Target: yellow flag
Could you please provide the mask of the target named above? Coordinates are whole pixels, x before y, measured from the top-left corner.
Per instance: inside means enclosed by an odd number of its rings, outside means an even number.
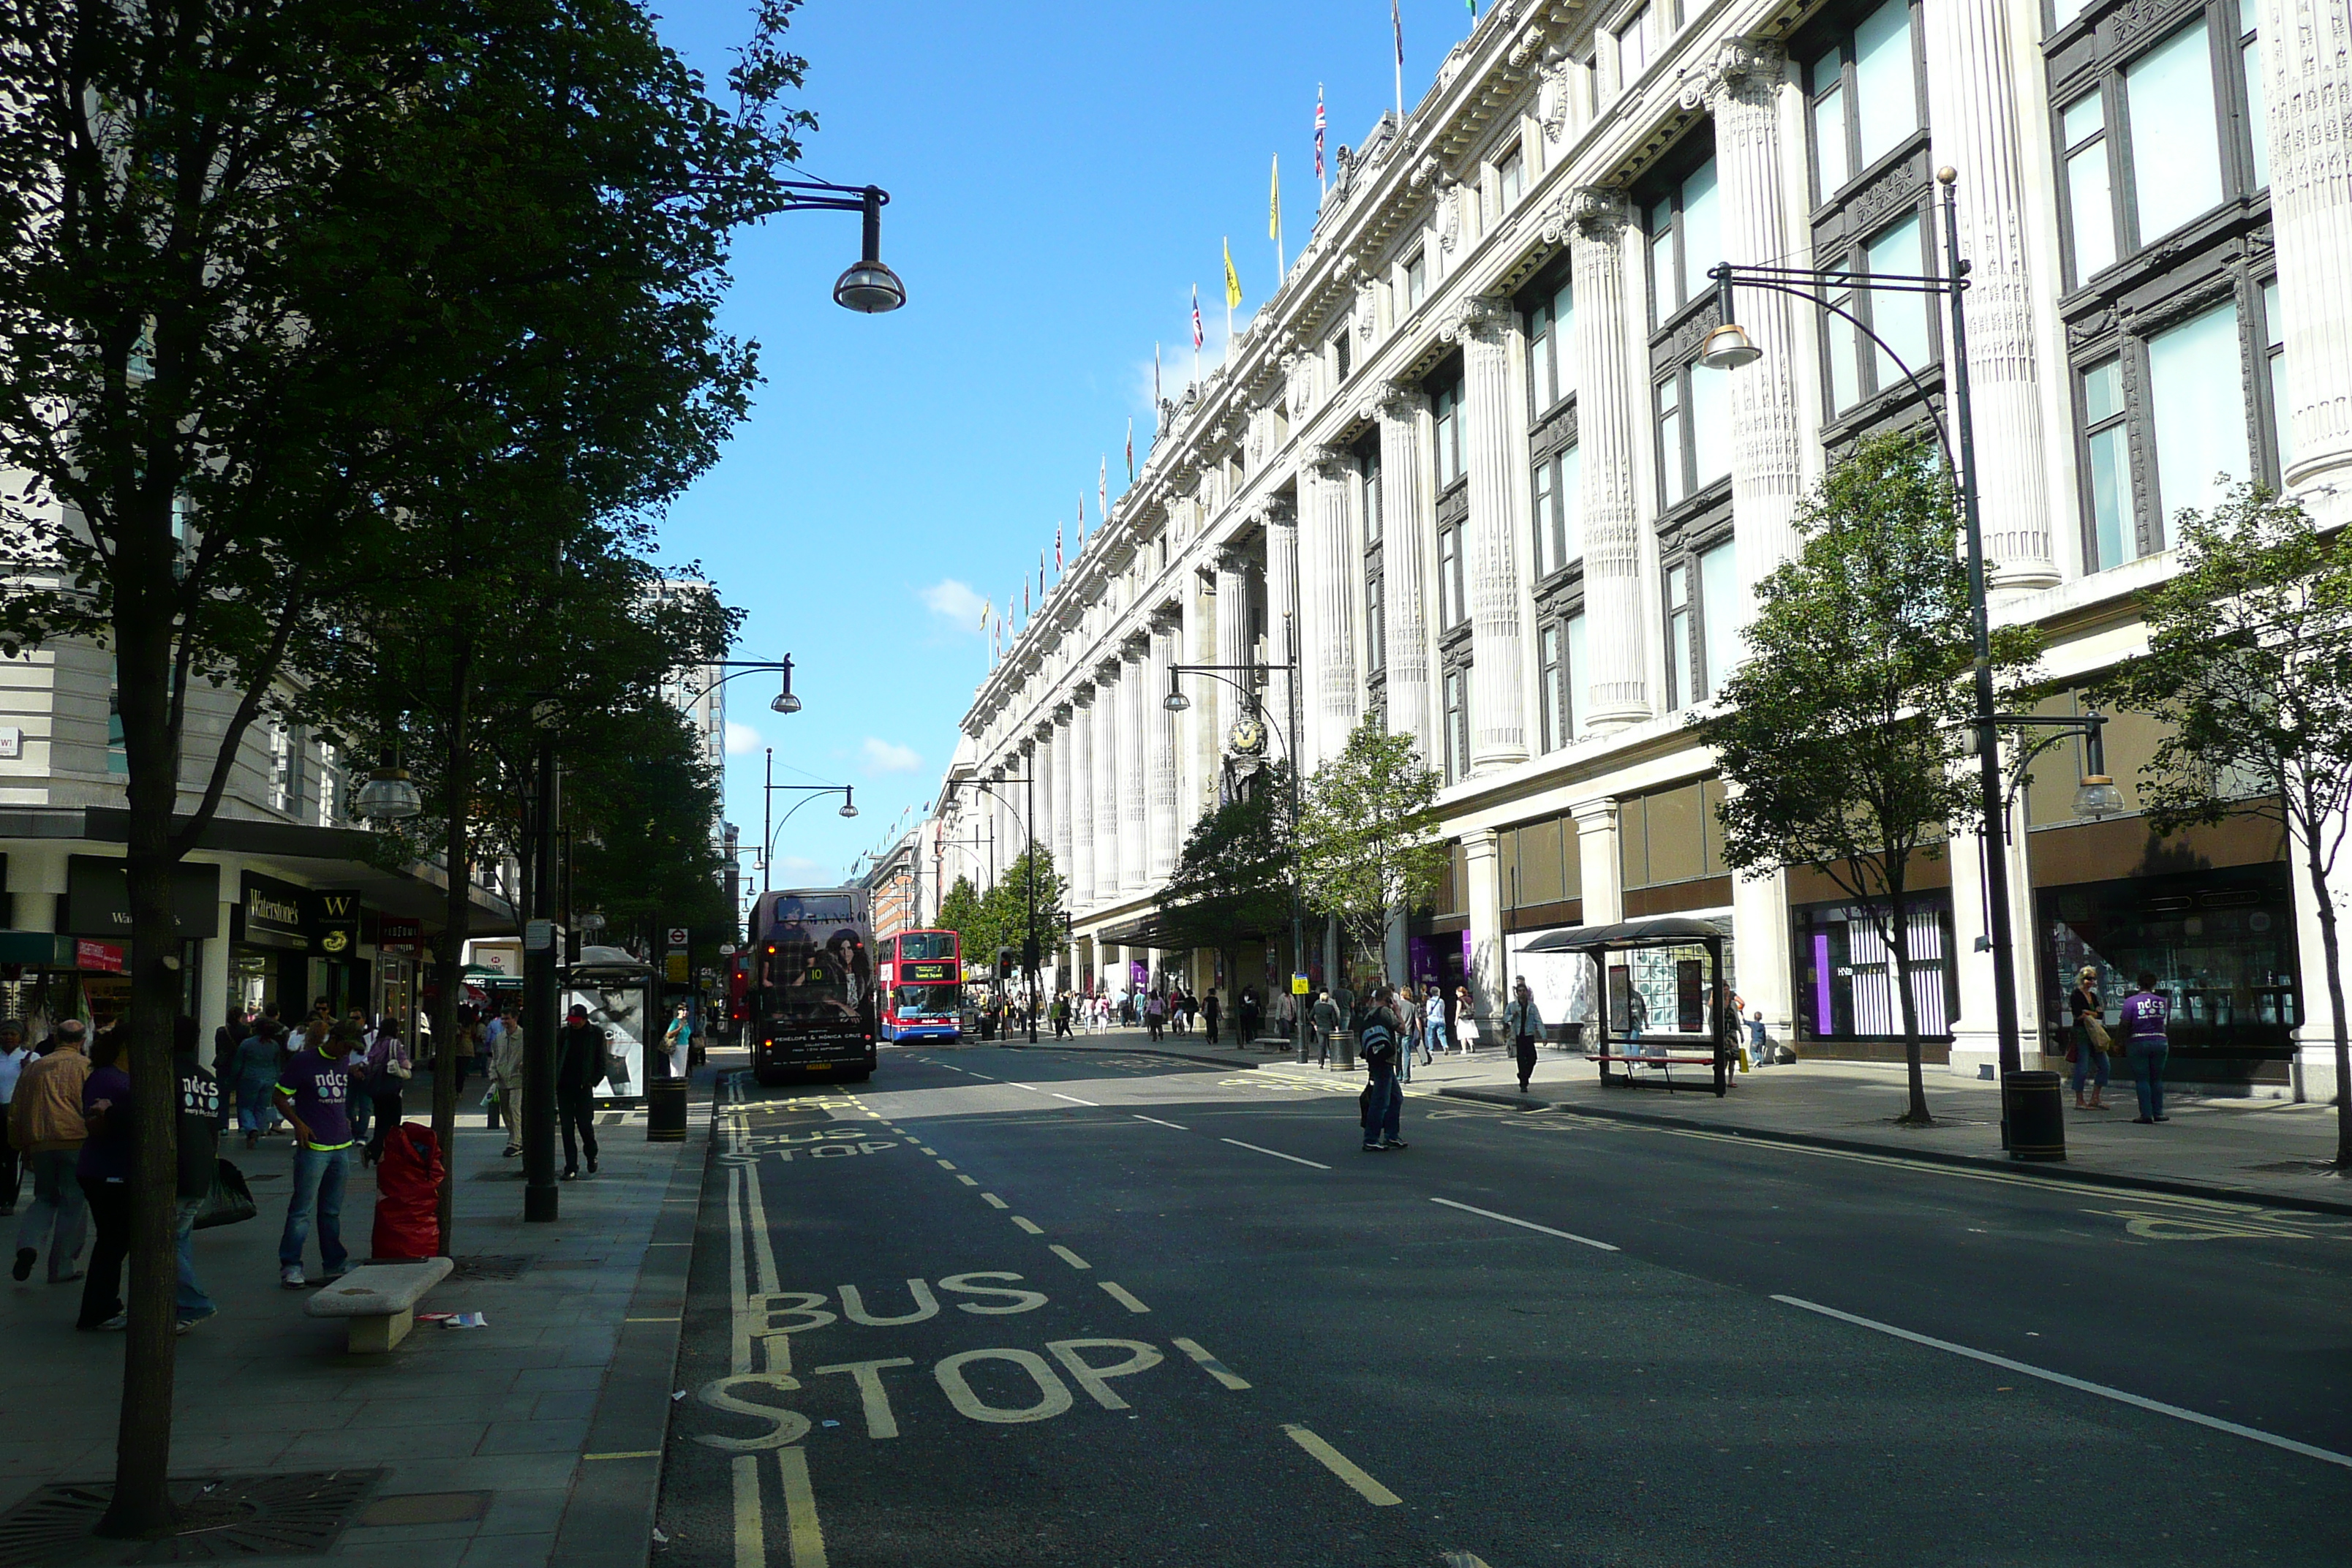
[[[1280,214],[1278,153],[1273,159],[1270,191],[1269,237],[1276,239],[1280,238]]]
[[[1242,289],[1230,252],[1230,241],[1228,237],[1224,243],[1224,274],[1225,301],[1228,307],[1237,306],[1242,300]]]

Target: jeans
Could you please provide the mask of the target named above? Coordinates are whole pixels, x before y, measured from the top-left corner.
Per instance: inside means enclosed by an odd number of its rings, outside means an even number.
[[[369,1086],[362,1082],[352,1085],[345,1101],[354,1143],[366,1143],[369,1139],[373,1105]]]
[[[1517,1075],[1522,1088],[1527,1085],[1538,1063],[1538,1051],[1534,1037],[1521,1034],[1516,1040],[1516,1059]]]
[[[2127,1043],[2126,1053],[2133,1073],[2140,1113],[2143,1118],[2155,1119],[2164,1117],[2162,1072],[2168,1049],[2168,1042],[2163,1039],[2135,1039]]]
[[[351,1152],[349,1147],[322,1151],[300,1145],[296,1152],[288,1211],[279,1250],[281,1268],[301,1268],[315,1206],[321,1261],[326,1274],[341,1274],[350,1260],[340,1233],[340,1219]]]
[[[79,1148],[27,1153],[24,1158],[34,1187],[34,1197],[17,1228],[17,1249],[47,1250],[47,1279],[53,1283],[72,1273],[85,1239],[87,1217],[84,1194],[76,1175]]]
[[[126,1182],[86,1178],[79,1181],[90,1212],[96,1236],[84,1282],[78,1328],[91,1330],[125,1310],[121,1293],[122,1268],[128,1254],[131,1225],[131,1187]]]
[[[1393,1075],[1372,1079],[1370,1087],[1370,1097],[1364,1112],[1364,1137],[1366,1143],[1399,1140],[1402,1095],[1401,1082]]]
[[[273,1103],[275,1075],[240,1077],[236,1082],[236,1115],[240,1129],[248,1133],[267,1132],[284,1120]]]
[[[194,1218],[205,1200],[201,1196],[179,1199],[176,1211],[177,1259],[176,1311],[182,1321],[211,1316],[217,1309],[195,1278],[193,1260],[193,1230]]]
[[[568,1172],[578,1169],[580,1147],[584,1146],[587,1158],[592,1164],[597,1160],[599,1150],[594,1130],[595,1107],[593,1089],[583,1086],[559,1084],[557,1089],[557,1108],[564,1154],[564,1170]]]
[[[2095,1074],[2095,1089],[2103,1090],[2109,1083],[2110,1072],[2105,1052],[2092,1043],[2084,1026],[2077,1023],[2075,1026],[2076,1059],[2072,1069],[2072,1088],[2078,1099],[2081,1095],[2087,1079]]]

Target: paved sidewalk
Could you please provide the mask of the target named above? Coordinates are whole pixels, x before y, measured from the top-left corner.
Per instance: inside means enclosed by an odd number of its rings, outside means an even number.
[[[1819,1059],[1738,1075],[1731,1092],[1718,1100],[1709,1089],[1601,1089],[1596,1067],[1578,1052],[1545,1047],[1526,1098],[1517,1093],[1516,1068],[1506,1052],[1491,1047],[1467,1057],[1445,1056],[1412,1069],[1411,1090],[1733,1132],[1767,1140],[1995,1165],[2152,1190],[2352,1213],[2352,1184],[2321,1168],[2334,1157],[2337,1124],[2333,1105],[2206,1097],[2168,1089],[2169,1123],[2140,1127],[2127,1076],[2110,1085],[2104,1111],[2074,1110],[2068,1093],[2066,1163],[2027,1166],[2010,1160],[2000,1148],[1998,1089],[1993,1084],[1927,1068],[1927,1094],[1938,1125],[1918,1130],[1895,1124],[1906,1104],[1903,1067]],[[1324,1069],[1298,1064],[1294,1052],[1208,1047],[1200,1036],[1167,1036],[1154,1044],[1143,1030],[1114,1030],[1059,1042],[1059,1049],[1147,1051],[1206,1064],[1313,1074]],[[1710,1081],[1695,1068],[1694,1085]]]
[[[462,1095],[457,1142],[456,1274],[427,1295],[418,1310],[485,1313],[487,1327],[460,1331],[425,1321],[389,1355],[346,1354],[342,1322],[304,1315],[308,1294],[280,1288],[275,1261],[291,1157],[282,1134],[251,1152],[232,1134],[223,1150],[248,1176],[262,1212],[251,1222],[197,1233],[197,1273],[222,1310],[179,1342],[173,1480],[354,1469],[371,1472],[356,1515],[326,1552],[270,1559],[286,1563],[382,1563],[386,1568],[535,1568],[544,1563],[640,1568],[646,1562],[709,1125],[707,1069],[683,1143],[647,1143],[643,1109],[600,1114],[601,1173],[562,1184],[558,1223],[525,1225],[520,1159],[501,1158],[502,1134],[484,1129],[478,1081]],[[39,1268],[30,1282],[0,1286],[0,1515],[49,1483],[111,1482],[122,1340],[72,1329],[79,1286],[46,1286]],[[29,1548],[0,1523],[0,1567],[75,1568],[129,1561],[140,1542],[89,1542],[69,1550]],[[343,1210],[343,1237],[356,1262],[369,1256],[375,1176],[354,1164]],[[429,1120],[430,1086],[422,1074],[408,1094],[412,1121]]]

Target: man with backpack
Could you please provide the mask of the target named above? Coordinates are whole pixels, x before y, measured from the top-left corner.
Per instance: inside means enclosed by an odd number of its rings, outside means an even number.
[[[1399,1134],[1402,1093],[1398,1069],[1402,1047],[1398,1018],[1391,1005],[1392,994],[1383,986],[1376,994],[1361,1023],[1362,1058],[1370,1079],[1361,1099],[1363,1151],[1375,1152],[1409,1147]]]

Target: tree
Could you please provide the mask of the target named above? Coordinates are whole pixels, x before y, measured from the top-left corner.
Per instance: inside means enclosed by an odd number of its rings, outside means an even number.
[[[1360,950],[1381,954],[1381,973],[1387,980],[1386,933],[1391,916],[1432,898],[1449,858],[1434,807],[1439,777],[1421,758],[1412,736],[1388,733],[1379,713],[1369,711],[1349,733],[1344,748],[1309,778],[1297,828],[1304,898],[1315,911],[1336,919]]]
[[[2142,773],[2142,797],[2159,834],[2244,812],[2274,817],[2301,858],[2316,910],[2333,1019],[2339,1171],[2352,1171],[2352,1077],[2337,910],[2328,885],[2352,813],[2352,546],[2342,534],[2321,535],[2302,506],[2252,485],[2240,485],[2208,512],[2183,510],[2176,518],[2179,573],[2142,595],[2149,648],[2100,687],[2099,700],[2152,713],[2168,731]]]
[[[1031,929],[1029,874],[1033,851],[1024,850],[985,892],[976,889],[970,878],[960,875],[941,902],[936,924],[958,932],[967,969],[993,976],[999,949],[1011,949],[1019,973],[1020,958]],[[1040,946],[1041,965],[1063,925],[1066,888],[1047,847],[1035,847],[1034,929]]]
[[[1968,572],[1958,556],[1955,488],[1931,448],[1906,436],[1865,440],[1801,504],[1795,524],[1804,541],[1799,554],[1759,585],[1759,612],[1747,632],[1750,657],[1717,688],[1717,712],[1693,712],[1685,723],[1711,745],[1729,790],[1720,809],[1727,866],[1756,875],[1795,866],[1819,867],[1866,915],[1894,963],[1908,1074],[1906,1124],[1929,1125],[1908,936],[1914,897],[1909,882],[1916,861],[1943,855],[1943,839],[1979,803],[1969,769],[1974,647]],[[1996,679],[2014,691],[2039,648],[2030,630],[1996,632],[1992,650]]]
[[[1291,853],[1289,768],[1286,763],[1273,762],[1257,774],[1252,787],[1198,819],[1189,833],[1176,868],[1160,895],[1160,921],[1170,940],[1179,946],[1209,947],[1229,952],[1238,939],[1280,930],[1289,920],[1294,863]]]
[[[992,973],[995,950],[992,944],[982,946],[987,935],[981,896],[969,875],[960,875],[941,900],[936,918],[937,926],[958,932],[967,972],[979,968]]]
[[[565,479],[596,475],[644,498],[683,481],[626,447],[610,457],[585,433],[609,429],[615,400],[688,445],[741,415],[751,363],[712,327],[731,229],[787,203],[776,178],[803,116],[768,114],[800,68],[777,44],[793,0],[768,0],[733,80],[740,107],[722,111],[626,0],[477,0],[389,8],[351,0],[0,0],[0,465],[26,477],[4,503],[11,594],[0,607],[0,648],[85,637],[112,649],[127,766],[127,873],[132,949],[130,1062],[142,1081],[166,1083],[177,992],[171,870],[211,826],[245,734],[339,638],[347,598],[400,571],[404,527],[457,521],[429,504],[437,485],[529,433]],[[141,1096],[121,1427],[105,1534],[150,1535],[170,1528],[173,1125],[168,1096]]]

